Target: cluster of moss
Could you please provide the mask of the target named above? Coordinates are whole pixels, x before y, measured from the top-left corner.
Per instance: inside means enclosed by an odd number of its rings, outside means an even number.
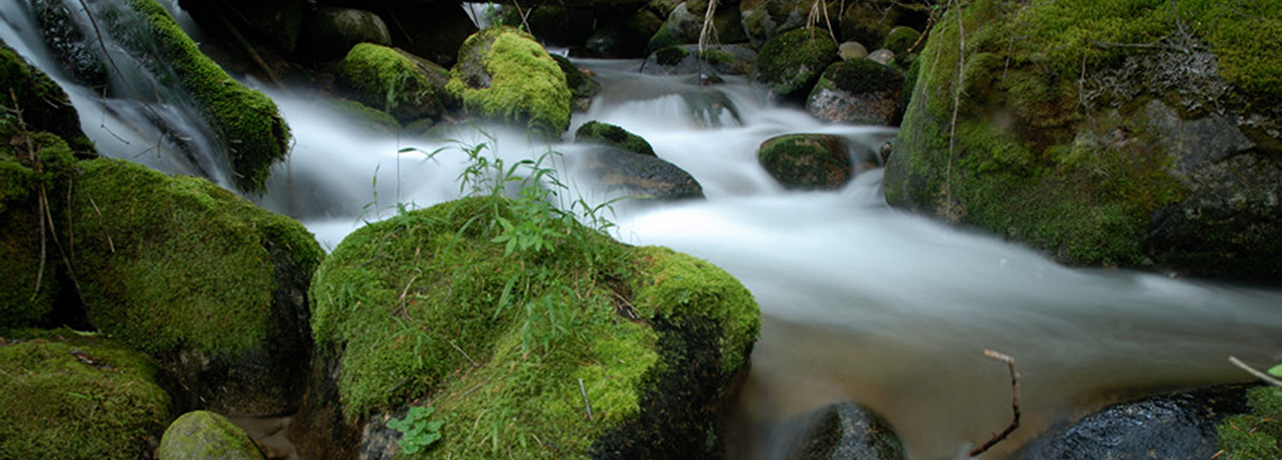
[[[781,97],[790,98],[805,96],[829,64],[837,59],[837,47],[826,32],[820,29],[802,28],[783,33],[766,42],[760,49],[757,64],[758,79],[770,85],[773,92]]]
[[[46,75],[28,64],[23,58],[5,44],[0,41],[0,87],[5,91],[0,96],[0,106],[5,108],[4,115],[13,121],[5,121],[10,124],[16,123],[15,111],[22,111],[24,123],[41,131],[47,131],[62,137],[72,149],[83,156],[93,156],[93,145],[81,130],[79,118],[65,92]]]
[[[130,460],[150,457],[171,416],[169,395],[157,384],[158,371],[150,359],[123,346],[102,339],[77,337],[70,331],[63,330],[56,333],[41,333],[42,338],[0,345],[0,417],[0,458],[93,458]]]
[[[1237,56],[1247,49],[1229,37],[1251,25],[1257,40],[1271,36],[1282,22],[1282,14],[1254,0],[1242,5],[1245,17],[1216,2],[1173,2],[1162,0],[1061,1],[1026,5],[984,0],[951,11],[940,20],[919,60],[920,75],[887,172],[887,199],[893,204],[925,207],[946,217],[1017,238],[1049,250],[1061,261],[1080,264],[1133,266],[1148,263],[1141,245],[1154,211],[1180,201],[1189,191],[1169,173],[1172,160],[1152,142],[1143,108],[1154,96],[1135,98],[1112,110],[1090,110],[1082,106],[1081,81],[1085,72],[1114,68],[1141,46],[1183,46],[1181,30],[1205,40],[1219,59],[1222,77],[1254,97],[1267,101],[1279,94],[1270,85],[1279,77],[1277,49],[1260,52],[1269,64]]]
[[[616,125],[594,121],[589,121],[581,126],[576,130],[575,137],[576,142],[596,142],[620,148],[634,153],[651,156],[656,156],[652,146],[644,139]]]
[[[498,26],[481,31],[468,38],[460,50],[460,61],[452,71],[452,77],[446,88],[453,95],[462,101],[465,108],[478,115],[506,122],[522,121],[534,131],[554,137],[568,129],[571,107],[571,93],[567,85],[565,75],[543,47],[529,35],[512,27]],[[487,76],[489,81],[474,81],[478,72]]]
[[[1223,453],[1219,458],[1230,460],[1245,460],[1282,458],[1282,387],[1255,387],[1247,392],[1251,413],[1227,417],[1217,425],[1218,444]]]
[[[71,219],[75,223],[73,244],[77,249],[74,262],[81,277],[81,294],[89,308],[89,321],[139,349],[153,353],[169,353],[181,346],[212,355],[230,355],[244,352],[261,345],[269,327],[276,281],[276,266],[266,246],[269,242],[287,250],[296,265],[309,273],[323,255],[311,235],[290,219],[258,209],[253,204],[205,180],[186,177],[168,177],[140,165],[120,160],[101,159],[82,163],[83,175],[79,178],[71,196]]]
[[[388,112],[402,122],[424,117],[439,116],[446,108],[448,99],[443,90],[449,71],[425,62],[420,64],[396,49],[369,43],[362,43],[353,47],[339,66],[339,76],[361,102]]]
[[[777,180],[788,189],[837,189],[845,185],[852,177],[852,166],[845,140],[838,136],[815,134],[789,134],[768,139],[761,144],[758,154],[759,163]]]
[[[433,406],[445,423],[442,439],[432,454],[457,457],[584,458],[595,440],[641,413],[660,373],[670,371],[660,358],[664,345],[656,323],[706,319],[715,324],[703,337],[714,342],[718,381],[742,368],[759,327],[759,314],[750,294],[729,275],[707,263],[660,248],[632,248],[618,244],[605,235],[576,225],[544,251],[505,257],[504,245],[494,241],[504,228],[495,219],[516,219],[506,198],[468,198],[371,224],[353,233],[338,246],[317,273],[312,289],[314,304],[313,329],[319,353],[339,358],[339,392],[349,419],[361,420],[376,412],[390,412],[408,403]],[[579,384],[580,378],[595,417],[587,419]],[[709,401],[684,401],[695,406]]]
[[[262,190],[270,173],[270,166],[284,159],[288,151],[289,129],[274,103],[262,93],[248,89],[233,79],[214,62],[205,56],[169,15],[165,9],[153,0],[129,0],[127,5],[141,15],[145,26],[132,23],[120,13],[102,16],[114,34],[136,53],[157,55],[143,61],[155,66],[168,65],[176,75],[180,84],[205,111],[227,154],[228,159],[235,172],[234,181],[238,188],[250,191]]]

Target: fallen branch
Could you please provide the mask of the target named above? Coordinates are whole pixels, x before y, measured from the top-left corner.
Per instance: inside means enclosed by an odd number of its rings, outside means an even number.
[[[1274,386],[1282,386],[1282,381],[1275,377],[1251,367],[1235,357],[1231,356],[1230,355],[1229,360],[1231,363],[1244,370],[1256,377]]]
[[[590,420],[594,419],[591,408],[589,399],[586,392],[583,381],[582,379],[578,379],[578,382],[584,401],[588,418]]]
[[[1019,384],[1018,386],[1019,375],[1015,367],[1015,363],[1013,358],[1007,355],[991,350],[984,350],[985,356],[1006,363],[1010,372],[1012,393],[1012,406],[1013,418],[1010,424],[1001,432],[996,434],[985,443],[969,452],[968,456],[973,458],[987,451],[997,444],[1006,439],[1019,425],[1020,416],[1019,397]]]

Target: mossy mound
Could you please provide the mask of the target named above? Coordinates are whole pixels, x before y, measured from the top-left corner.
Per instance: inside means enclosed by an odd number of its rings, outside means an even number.
[[[170,398],[157,382],[158,370],[148,357],[108,340],[81,338],[67,339],[54,335],[50,338],[0,345],[0,417],[0,458],[84,459],[88,458],[132,460],[150,457],[170,417]],[[70,331],[62,331],[74,337]]]
[[[789,134],[771,138],[762,142],[758,152],[758,161],[767,172],[786,188],[807,190],[818,189],[840,189],[853,177],[853,166],[845,138],[837,136],[820,134]]]
[[[353,47],[339,66],[338,77],[339,81],[353,98],[369,106],[384,110],[403,123],[423,118],[439,117],[457,104],[445,89],[450,73],[442,67],[399,50],[371,43],[362,43]]]
[[[1282,388],[1268,386],[1254,388],[1247,391],[1247,401],[1251,409],[1250,413],[1236,415],[1226,418],[1217,425],[1218,443],[1223,455],[1216,457],[1228,460],[1241,460],[1275,458],[1282,458]]]
[[[498,26],[483,30],[469,37],[459,51],[459,61],[452,70],[447,90],[462,101],[464,108],[474,115],[499,121],[523,123],[532,131],[550,137],[558,137],[568,128],[572,98],[564,73],[543,47],[528,34],[507,26]]]
[[[790,31],[776,36],[763,45],[758,56],[756,79],[767,84],[773,94],[781,98],[791,100],[799,100],[807,95],[822,73],[829,65],[838,59],[837,48],[825,30],[804,28]]]
[[[189,380],[184,383],[210,407],[240,413],[273,413],[289,407],[292,393],[295,402],[311,345],[304,328],[308,318],[304,289],[323,254],[311,234],[295,221],[264,210],[203,179],[166,176],[139,165],[121,160],[99,159],[80,163],[82,171],[69,198],[74,267],[89,322],[106,334],[165,360],[165,365]]]
[[[262,93],[248,89],[233,79],[201,51],[173,20],[164,8],[153,0],[129,0],[120,5],[106,4],[96,13],[106,32],[111,34],[132,53],[158,73],[174,75],[183,89],[202,107],[221,144],[234,171],[234,184],[242,190],[259,191],[263,189],[272,165],[284,159],[288,151],[290,135],[289,129],[274,103]],[[119,11],[126,6],[134,11]]]
[[[593,142],[620,148],[634,153],[651,156],[656,156],[652,146],[644,139],[616,125],[594,121],[590,121],[580,126],[575,132],[575,142]]]
[[[911,47],[917,43],[921,37],[921,33],[911,27],[905,26],[896,26],[890,30],[884,39],[883,39],[879,48],[889,49],[896,55],[900,55],[907,54]]]
[[[207,411],[193,411],[182,415],[165,430],[157,452],[157,460],[264,460],[263,454],[246,432],[221,415]]]
[[[921,71],[890,160],[884,181],[888,201],[1016,239],[1046,250],[1060,262],[1094,266],[1151,267],[1198,275],[1270,280],[1282,279],[1282,272],[1272,261],[1282,254],[1277,204],[1268,197],[1282,189],[1282,141],[1276,134],[1282,114],[1272,103],[1282,94],[1282,50],[1253,45],[1282,39],[1282,13],[1264,0],[1254,0],[1232,7],[1212,1],[1177,2],[1149,0],[1071,1],[1029,5],[984,0],[950,12],[938,22],[919,60]]]
[[[662,248],[625,246],[574,222],[540,250],[505,253],[503,222],[519,227],[533,224],[522,204],[499,198],[467,198],[370,224],[348,236],[322,265],[311,288],[314,301],[313,330],[324,369],[337,369],[337,392],[351,433],[367,421],[382,427],[381,413],[400,413],[407,404],[435,407],[435,418],[444,422],[441,440],[428,452],[435,457],[476,458],[680,458],[709,455],[721,441],[717,411],[728,396],[730,379],[742,370],[759,329],[759,312],[749,292],[728,274],[703,261]],[[584,398],[590,402],[592,417],[588,417]]]

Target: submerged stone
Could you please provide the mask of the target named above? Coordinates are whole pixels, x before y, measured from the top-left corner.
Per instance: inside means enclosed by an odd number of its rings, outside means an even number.
[[[780,429],[782,447],[786,460],[839,460],[848,459],[871,460],[904,460],[908,457],[903,445],[888,421],[871,409],[852,402],[843,402],[825,406],[786,422]]]

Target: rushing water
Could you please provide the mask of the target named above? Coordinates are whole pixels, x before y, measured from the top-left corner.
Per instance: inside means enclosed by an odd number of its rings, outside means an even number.
[[[983,357],[986,348],[1012,355],[1020,367],[1025,428],[990,457],[999,459],[1040,429],[1103,403],[1148,391],[1250,379],[1226,361],[1234,355],[1261,366],[1282,360],[1282,292],[1127,272],[1072,269],[1057,265],[1038,252],[982,235],[969,233],[887,207],[880,192],[880,170],[865,171],[843,190],[830,192],[787,192],[756,165],[756,147],[766,138],[783,133],[820,132],[845,136],[858,153],[872,152],[895,132],[889,128],[824,124],[798,110],[771,104],[759,89],[737,78],[711,89],[694,85],[690,77],[640,76],[637,61],[583,61],[597,73],[603,89],[588,112],[574,116],[573,126],[596,120],[619,125],[648,139],[659,156],[689,171],[703,185],[707,200],[616,207],[617,237],[627,243],[665,245],[710,260],[732,273],[753,292],[762,308],[764,324],[748,381],[733,417],[740,443],[732,447],[733,458],[778,459],[776,422],[835,400],[851,399],[874,407],[893,422],[915,460],[944,458],[1001,430],[1010,419],[1009,379],[1004,364]],[[457,176],[466,161],[461,148],[483,144],[508,161],[558,150],[573,195],[600,201],[608,198],[572,172],[579,146],[530,143],[523,134],[499,128],[464,129],[433,137],[372,135],[306,90],[271,92],[296,136],[289,162],[278,167],[260,204],[302,220],[329,249],[362,223],[390,215],[398,203],[421,207],[458,197]],[[169,172],[204,175],[224,184],[225,168],[216,161],[195,159],[181,149],[142,150],[162,136],[146,130],[155,124],[118,115],[130,98],[107,99],[59,78],[81,112],[84,128],[106,155],[134,159]],[[1,7],[0,37],[43,68],[52,69],[40,46],[20,37],[32,28],[12,5]],[[691,116],[689,101],[705,100],[712,90],[724,95],[738,110]],[[121,147],[122,131],[144,133]]]

